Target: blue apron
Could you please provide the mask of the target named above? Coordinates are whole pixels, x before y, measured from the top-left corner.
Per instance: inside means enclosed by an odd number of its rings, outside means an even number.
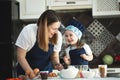
[[[49,48],[48,52],[43,51],[43,50],[38,47],[37,40],[36,42],[32,49],[26,54],[26,58],[28,62],[32,69],[39,68],[40,71],[47,71],[51,72],[53,68],[52,65],[50,58],[51,54],[52,56],[54,45],[49,44]],[[20,74],[25,74],[25,73],[21,67],[20,64],[18,64],[17,69],[17,73]]]
[[[85,48],[80,48],[82,49],[74,49],[69,51],[69,53],[71,61],[71,65],[88,65],[88,61],[83,59],[83,58],[80,57],[81,54],[86,54],[85,50],[83,49]]]

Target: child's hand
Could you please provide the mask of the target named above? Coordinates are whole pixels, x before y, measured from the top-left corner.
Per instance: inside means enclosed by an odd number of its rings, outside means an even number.
[[[64,61],[68,61],[69,58],[66,56],[64,56],[63,59]]]
[[[56,64],[55,63],[54,68],[60,71],[61,70],[64,68],[62,64]]]
[[[63,57],[64,62],[68,65],[70,64],[70,58],[66,56]]]

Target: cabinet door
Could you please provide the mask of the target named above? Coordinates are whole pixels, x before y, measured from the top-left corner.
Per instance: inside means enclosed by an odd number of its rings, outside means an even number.
[[[91,9],[92,7],[92,0],[46,0],[46,2],[49,10],[50,9],[59,10],[63,10],[76,9]]]
[[[120,17],[120,0],[93,0],[93,9],[92,10],[93,14],[92,14],[94,18],[107,18]]]
[[[20,19],[37,19],[41,14],[42,13],[46,10],[46,7],[45,0],[18,0],[16,1],[20,2]]]

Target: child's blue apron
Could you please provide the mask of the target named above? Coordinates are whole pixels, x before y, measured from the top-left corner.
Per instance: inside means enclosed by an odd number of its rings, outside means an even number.
[[[85,50],[83,49],[85,48],[80,48],[82,49],[74,49],[69,51],[69,53],[71,61],[71,65],[88,65],[88,61],[83,59],[83,58],[80,57],[81,54],[86,54]]]

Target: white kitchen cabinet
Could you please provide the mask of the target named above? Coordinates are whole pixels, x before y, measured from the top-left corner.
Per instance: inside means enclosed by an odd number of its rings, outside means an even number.
[[[92,0],[46,0],[47,2],[48,9],[59,10],[68,10],[75,9],[73,10],[80,9],[91,9],[92,7]]]
[[[39,18],[39,17],[41,14],[42,13],[46,10],[46,0],[16,0],[19,2],[20,6],[20,19],[35,19]]]
[[[92,3],[93,1],[92,13],[94,14],[92,14],[94,18],[109,18],[116,17],[120,17],[120,0],[93,0]]]

